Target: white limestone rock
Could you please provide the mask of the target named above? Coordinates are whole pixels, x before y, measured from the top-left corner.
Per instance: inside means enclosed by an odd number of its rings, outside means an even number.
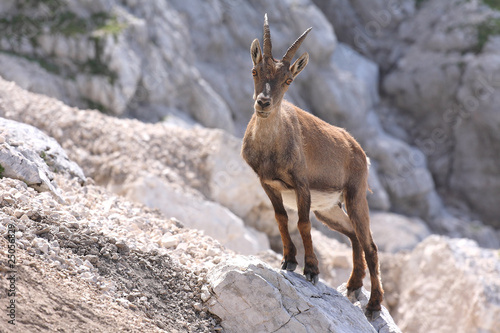
[[[207,159],[205,165],[205,169],[209,178],[209,197],[214,201],[218,202],[228,208],[238,216],[242,218],[246,224],[270,236],[276,236],[280,234],[275,221],[274,212],[270,201],[262,188],[257,176],[253,170],[248,166],[241,156],[241,141],[233,136],[221,131],[213,131],[207,139],[208,143],[200,154],[207,154]],[[297,228],[291,224],[289,228],[293,231]]]
[[[401,24],[396,38],[408,44],[405,53],[383,79],[383,90],[399,109],[397,113],[404,118],[403,125],[412,136],[411,140],[427,155],[429,169],[438,187],[443,193],[453,193],[456,206],[470,207],[485,223],[495,227],[500,227],[498,218],[500,207],[495,200],[500,193],[498,158],[499,141],[498,84],[496,78],[500,72],[497,37],[490,27],[498,22],[498,11],[492,6],[485,5],[482,1],[463,2],[459,0],[442,1],[432,0],[420,2],[415,15]]]
[[[2,176],[20,180],[39,191],[49,191],[55,195],[61,202],[63,199],[57,185],[54,181],[54,172],[60,172],[66,174],[70,177],[77,177],[80,182],[85,182],[85,177],[83,172],[77,164],[70,160],[60,145],[53,139],[34,127],[11,120],[0,118],[0,130],[1,136],[4,142],[0,145],[0,164],[3,169]]]
[[[207,302],[210,311],[222,319],[221,326],[228,332],[345,332],[377,332],[367,319],[362,310],[351,303],[337,291],[320,282],[313,285],[302,276],[293,272],[274,270],[264,263],[254,258],[238,256],[221,263],[208,273],[208,281],[213,295]],[[398,331],[388,331],[380,330],[380,332],[400,332]]]
[[[424,222],[418,218],[411,218],[398,214],[386,212],[372,212],[370,216],[370,224],[374,239],[380,251],[395,253],[404,250],[411,250],[424,239],[432,233]]]
[[[18,148],[21,147],[25,149],[24,155],[28,158],[32,158],[36,155],[41,158],[52,172],[63,173],[67,174],[71,177],[77,177],[81,183],[85,181],[85,176],[80,166],[70,159],[66,152],[54,138],[50,137],[38,129],[30,125],[11,120],[0,118],[0,130],[7,143],[14,145]],[[33,152],[28,153],[28,149]]]
[[[399,284],[399,305],[395,313],[395,318],[401,328],[405,332],[419,332],[423,330],[428,333],[457,332],[480,332],[491,333],[498,332],[498,324],[500,320],[500,259],[498,251],[480,248],[474,241],[463,239],[451,239],[440,236],[430,236],[416,247],[402,266]]]
[[[402,333],[401,331],[394,321],[389,312],[383,305],[382,309],[378,315],[374,318],[370,318],[369,321],[378,333]],[[348,296],[347,283],[344,283],[336,289],[345,297],[353,298],[354,303],[353,304],[359,308],[364,309],[368,303],[370,297],[370,293],[364,288],[361,289],[358,295],[354,299],[354,295]]]
[[[0,164],[3,169],[2,176],[5,177],[21,180],[40,191],[52,191],[56,194],[57,190],[49,178],[51,173],[37,158],[35,162],[25,157],[22,153],[26,151],[22,149],[19,150],[5,143],[0,146]]]
[[[260,251],[269,249],[269,242],[264,234],[245,226],[242,220],[225,207],[215,202],[204,199],[200,194],[194,191],[188,192],[182,188],[153,175],[143,175],[130,182],[121,186],[120,192],[130,199],[144,204],[150,207],[157,208],[168,217],[174,217],[182,221],[185,226],[194,229],[204,230],[206,234],[218,240],[221,244],[234,251],[241,254],[255,254]],[[179,244],[165,238],[165,246],[169,247]]]
[[[378,65],[372,61],[364,57],[353,49],[348,45],[340,42],[332,56],[332,62],[340,69],[353,73],[360,83],[368,93],[370,97],[369,106],[372,107],[378,104],[380,100],[378,89],[379,73]]]

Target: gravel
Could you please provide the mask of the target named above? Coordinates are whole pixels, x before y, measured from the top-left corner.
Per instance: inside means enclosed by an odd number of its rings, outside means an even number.
[[[43,261],[50,267],[60,272],[61,276],[73,278],[98,290],[102,296],[115,302],[121,307],[142,313],[159,328],[168,332],[214,332],[220,329],[218,319],[208,312],[204,303],[210,295],[206,285],[206,275],[208,270],[220,262],[221,258],[235,255],[230,251],[225,249],[216,241],[204,235],[202,231],[185,229],[179,221],[165,218],[158,212],[110,193],[100,187],[93,185],[90,178],[82,187],[76,178],[71,180],[56,174],[56,180],[66,203],[60,203],[48,192],[39,193],[20,181],[6,178],[0,179],[0,234],[7,236],[8,224],[15,225],[17,250]],[[6,264],[7,255],[0,258],[0,264]]]

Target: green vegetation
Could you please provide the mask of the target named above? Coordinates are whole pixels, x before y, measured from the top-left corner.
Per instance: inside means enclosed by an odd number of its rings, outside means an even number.
[[[46,164],[48,159],[48,158],[45,152],[46,151],[41,151],[40,154],[39,154],[42,159],[43,159]]]
[[[39,56],[20,54],[12,51],[4,50],[0,50],[0,53],[21,57],[32,62],[36,62],[37,63],[48,72],[58,75],[61,74],[61,70],[58,65],[50,61]]]
[[[459,61],[457,64],[458,68],[459,68],[461,73],[463,73],[465,69],[466,65],[467,64],[463,61]]]
[[[77,16],[74,12],[65,11],[60,13],[55,17],[53,21],[49,23],[51,33],[56,34],[61,34],[67,36],[72,36],[80,34],[84,34],[87,32],[90,22],[83,18]]]
[[[483,0],[483,2],[491,8],[494,9],[500,10],[500,0]]]
[[[110,84],[114,84],[118,76],[116,72],[110,69],[103,57],[104,37],[109,36],[118,37],[129,25],[120,21],[116,15],[106,12],[97,12],[83,17],[72,11],[65,0],[18,0],[15,5],[15,9],[6,13],[0,13],[0,33],[7,43],[0,52],[23,58],[37,64],[48,72],[62,77],[66,79],[73,79],[79,74],[86,74],[94,76],[101,76],[107,79]],[[73,59],[59,59],[52,55],[46,55],[42,52],[38,52],[40,39],[39,37],[47,34],[69,38],[74,38],[90,41],[89,45],[95,48],[94,57],[84,61]],[[110,112],[103,105],[89,100],[83,101],[91,108],[97,109],[105,113]],[[26,43],[30,44],[34,50],[26,52]]]
[[[4,177],[3,174],[5,170],[3,166],[0,164],[0,179]]]
[[[112,114],[112,112],[105,106],[98,102],[93,101],[87,98],[84,98],[82,99],[85,104],[87,104],[87,109],[97,110],[105,114]]]
[[[127,26],[127,24],[118,22],[118,20],[116,16],[111,16],[105,20],[103,24],[99,25],[93,32],[93,36],[100,36],[109,34],[110,35],[116,36],[120,34]]]
[[[98,58],[94,58],[87,61],[80,66],[83,72],[95,75],[103,75],[108,77],[111,84],[113,84],[117,76],[117,74],[109,69],[106,64],[102,63]]]
[[[428,1],[426,0],[416,0],[415,3],[417,9],[421,8],[423,6],[424,2]]]
[[[480,53],[491,35],[500,35],[500,18],[494,18],[492,17],[478,25],[477,29],[477,33],[478,43],[475,50],[476,53]],[[495,10],[500,10],[500,0],[483,0],[484,4],[488,5],[491,8]]]
[[[500,35],[500,19],[496,18],[491,18],[478,25],[477,30],[477,36],[478,42],[474,50],[476,53],[480,53],[491,35]]]
[[[81,34],[89,34],[94,37],[98,37],[103,35],[110,34],[115,36],[122,32],[127,26],[125,23],[119,23],[117,17],[104,12],[93,13],[89,18],[78,17],[74,12],[65,11],[58,14],[51,26],[51,32],[55,34],[59,33],[68,36],[73,36]]]
[[[127,26],[125,23],[119,23],[117,17],[104,12],[93,13],[89,18],[80,17],[68,10],[57,11],[49,15],[34,17],[30,15],[20,14],[0,17],[0,30],[10,39],[19,39],[23,37],[33,38],[39,36],[45,31],[49,31],[53,34],[60,34],[69,37],[73,36],[97,33],[97,36],[108,34],[117,35],[123,31]]]
[[[21,37],[24,36],[32,37],[40,33],[39,27],[41,22],[37,19],[35,19],[22,14],[18,14],[8,17],[0,17],[0,31],[2,31],[3,36],[7,37],[8,40],[20,40]]]
[[[17,7],[19,10],[23,10],[32,8],[37,6],[42,5],[44,6],[46,11],[50,11],[52,12],[65,5],[62,3],[66,0],[20,0],[22,1],[17,1]]]
[[[87,73],[94,75],[99,75],[106,76],[110,84],[114,84],[114,83],[117,78],[117,73],[113,71],[102,61],[100,56],[102,53],[102,48],[101,41],[98,37],[93,37],[92,39],[94,43],[95,51],[96,56],[92,59],[87,60],[87,61],[79,66],[79,70],[82,72]]]
[[[103,49],[102,38],[107,35],[118,36],[128,25],[120,22],[117,16],[104,12],[98,12],[86,17],[82,17],[71,11],[65,0],[18,0],[15,11],[8,13],[0,13],[0,32],[10,45],[5,47],[0,52],[20,57],[36,63],[50,73],[69,79],[73,79],[81,73],[106,77],[111,85],[117,80],[117,73],[111,70],[102,58]],[[26,53],[21,46],[27,42],[36,50],[39,46],[39,36],[49,33],[51,35],[59,35],[69,38],[85,38],[92,42],[95,48],[95,57],[82,62],[74,60],[70,63],[58,61],[56,57],[41,55],[37,52]],[[106,112],[108,111],[101,105],[89,101],[88,106]]]

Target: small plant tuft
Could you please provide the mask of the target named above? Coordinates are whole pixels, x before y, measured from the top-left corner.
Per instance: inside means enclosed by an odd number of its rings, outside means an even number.
[[[90,100],[91,99],[86,98],[82,98],[83,102],[86,104],[88,109],[91,109],[100,111],[101,113],[109,115],[112,114],[111,110],[109,109],[105,106],[98,102]]]
[[[500,18],[490,18],[477,26],[477,36],[478,42],[474,50],[475,53],[480,53],[485,45],[488,41],[490,36],[495,35],[500,35]]]
[[[41,158],[46,162],[47,162],[47,156],[45,152],[46,151],[41,151],[39,155],[40,155]]]
[[[491,8],[493,9],[500,10],[500,0],[483,0],[483,2]]]
[[[14,14],[8,13],[0,13],[0,34],[6,42],[0,52],[21,57],[38,64],[48,72],[71,79],[75,78],[78,73],[104,76],[108,78],[109,83],[113,85],[118,77],[117,73],[110,69],[101,58],[102,50],[99,40],[107,35],[111,35],[116,38],[128,25],[120,22],[116,15],[105,12],[98,12],[85,16],[81,16],[71,11],[65,0],[18,0],[16,4],[16,10]],[[27,54],[21,51],[21,45],[27,40],[35,49],[39,43],[39,37],[48,33],[69,38],[78,36],[95,42],[95,57],[84,62],[75,62],[71,64],[56,61],[49,56],[43,56],[36,54]]]
[[[92,34],[94,36],[112,35],[116,37],[118,35],[126,28],[127,28],[127,24],[119,22],[116,16],[112,16],[108,18],[107,18],[101,26],[97,27]]]
[[[415,3],[416,8],[418,9],[422,7],[424,3],[425,2],[428,0],[416,0]]]

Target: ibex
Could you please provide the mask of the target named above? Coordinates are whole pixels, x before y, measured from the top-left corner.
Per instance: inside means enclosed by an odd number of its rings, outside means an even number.
[[[383,298],[383,291],[379,275],[378,251],[370,231],[369,209],[366,197],[368,186],[368,160],[361,146],[346,130],[329,124],[284,100],[283,96],[292,82],[308,63],[308,52],[304,53],[291,65],[292,59],[311,28],[307,29],[291,46],[281,60],[273,59],[270,31],[266,14],[264,24],[263,53],[257,38],[252,42],[250,51],[253,64],[252,73],[254,81],[254,112],[244,135],[242,150],[242,156],[256,173],[273,206],[283,245],[282,269],[293,270],[297,267],[296,250],[288,230],[288,218],[285,206],[298,210],[298,228],[303,242],[305,253],[304,276],[314,284],[318,281],[318,261],[313,249],[311,236],[310,209],[314,211],[317,218],[332,229],[348,236],[352,244],[353,254],[353,269],[347,284],[349,295],[362,287],[367,262],[371,280],[371,296],[367,306],[367,313],[380,311]],[[346,214],[341,204],[345,202]]]

